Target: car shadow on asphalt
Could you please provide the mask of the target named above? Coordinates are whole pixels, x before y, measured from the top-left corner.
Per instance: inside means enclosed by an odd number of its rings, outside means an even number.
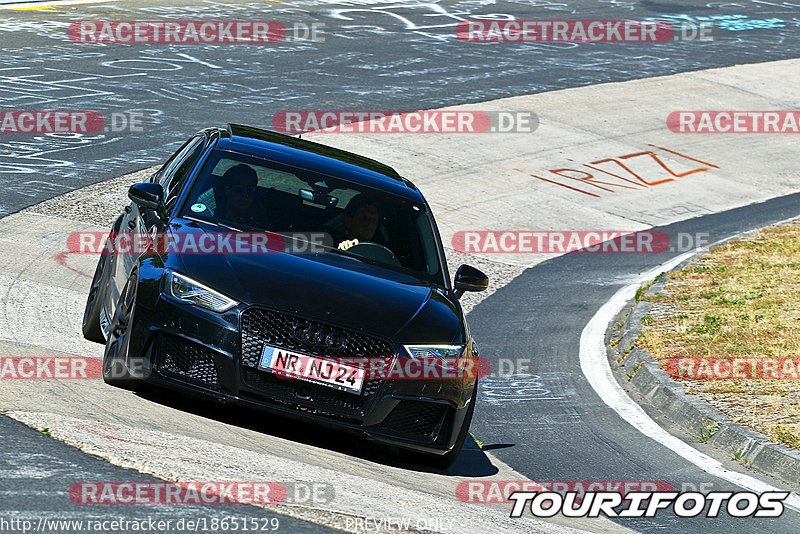
[[[491,460],[469,436],[456,462],[445,470],[426,465],[424,458],[400,449],[368,440],[344,431],[333,429],[235,404],[224,404],[198,397],[179,394],[170,390],[154,387],[149,387],[136,394],[142,398],[171,408],[260,433],[333,451],[377,463],[418,472],[426,472],[461,477],[487,477],[499,472]]]

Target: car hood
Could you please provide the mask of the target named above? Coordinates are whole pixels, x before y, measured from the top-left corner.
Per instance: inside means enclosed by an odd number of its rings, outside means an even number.
[[[246,305],[259,305],[332,323],[406,343],[453,343],[463,341],[463,332],[460,307],[450,300],[442,289],[408,275],[361,262],[352,258],[333,253],[299,255],[275,252],[264,254],[180,254],[180,260],[185,274]],[[180,226],[180,232],[204,232],[190,224]]]

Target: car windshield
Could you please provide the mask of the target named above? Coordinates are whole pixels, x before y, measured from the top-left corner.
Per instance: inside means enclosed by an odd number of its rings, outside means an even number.
[[[346,255],[379,266],[404,272],[442,286],[443,275],[433,231],[424,204],[356,184],[342,179],[255,157],[223,150],[214,150],[188,194],[181,216],[238,230],[276,232],[287,236],[314,235],[314,243],[324,242],[324,252]]]

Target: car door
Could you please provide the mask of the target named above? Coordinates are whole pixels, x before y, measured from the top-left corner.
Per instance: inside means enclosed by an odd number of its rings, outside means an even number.
[[[136,204],[132,202],[125,208],[121,218],[118,238],[120,243],[132,245],[130,253],[120,248],[114,258],[110,296],[110,311],[112,315],[116,304],[127,280],[137,263],[140,254],[133,245],[139,242],[145,242],[145,237],[156,230],[157,217],[151,212],[142,212]],[[151,179],[161,184],[164,189],[165,202],[168,206],[173,205],[176,198],[207,145],[208,136],[201,132],[188,140],[165,164]]]

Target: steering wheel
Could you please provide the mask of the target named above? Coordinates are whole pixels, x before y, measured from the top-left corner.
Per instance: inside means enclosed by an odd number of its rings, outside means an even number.
[[[384,263],[388,263],[400,267],[402,266],[392,251],[382,244],[376,242],[364,241],[357,244],[349,248],[346,252],[369,259]]]

